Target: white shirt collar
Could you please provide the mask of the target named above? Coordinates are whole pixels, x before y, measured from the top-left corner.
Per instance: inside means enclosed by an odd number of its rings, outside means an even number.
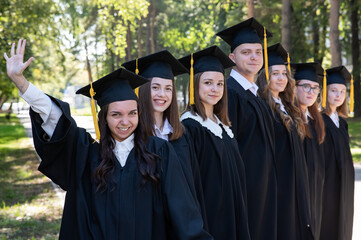
[[[215,116],[217,123],[208,118],[204,121],[203,120],[197,113],[197,115],[193,115],[190,111],[186,112],[181,116],[181,121],[182,121],[188,118],[192,119],[198,122],[204,127],[206,128],[216,136],[222,139],[222,130],[221,126],[218,125],[221,124],[226,132],[230,138],[233,138],[234,136],[232,131],[229,127],[225,125]]]
[[[337,111],[333,113],[331,113],[330,117],[331,119],[337,127],[338,129],[339,127],[339,118],[337,112]]]
[[[243,87],[246,91],[249,90],[256,96],[257,96],[258,87],[255,83],[251,83],[242,75],[233,69],[232,68],[230,75],[232,77]],[[253,87],[255,89],[250,89]]]
[[[280,106],[281,112],[282,110],[285,114],[289,115],[288,114],[283,103],[282,104],[282,100],[280,98],[276,98],[272,96],[275,102],[279,104]]]
[[[164,122],[164,123],[162,131],[155,125],[154,126],[156,136],[163,139],[168,141],[168,135],[171,133],[173,133],[173,129],[169,122],[167,118],[166,118]]]
[[[308,118],[313,119],[313,118],[310,113],[308,109],[309,108],[306,108],[305,117],[306,117],[306,121],[308,122]]]
[[[116,144],[114,149],[113,150],[114,153],[119,162],[120,162],[121,166],[124,166],[130,152],[134,147],[134,133],[133,133],[126,139],[121,142],[115,140]]]

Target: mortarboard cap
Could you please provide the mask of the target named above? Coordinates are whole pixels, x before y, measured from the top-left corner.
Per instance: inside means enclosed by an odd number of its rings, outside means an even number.
[[[334,67],[326,70],[327,76],[327,85],[336,83],[338,84],[342,84],[346,85],[346,83],[349,83],[351,79],[351,75],[347,68],[343,66],[337,66],[339,67]]]
[[[120,68],[92,83],[92,87],[95,93],[94,98],[97,102],[97,104],[101,107],[107,104],[117,101],[133,100],[137,100],[137,97],[134,92],[133,89],[149,81],[141,76],[135,74],[123,68]],[[77,94],[81,94],[88,97],[91,97],[90,93],[91,85],[90,84],[76,91]]]
[[[174,80],[174,76],[176,76],[184,73],[188,73],[188,70],[180,63],[178,61],[169,51],[165,50],[134,60],[122,64],[125,68],[133,72],[136,72],[137,66],[140,75],[146,78],[150,78],[157,77]]]
[[[268,66],[279,65],[286,65],[288,61],[287,58],[288,58],[288,54],[287,52],[280,43],[277,43],[267,48],[268,54]]]
[[[295,72],[294,74],[294,78],[296,81],[299,80],[308,80],[316,82],[320,84],[321,86],[322,82],[322,79],[324,75],[324,70],[319,62],[313,62],[311,63],[301,63],[291,64],[292,70],[293,68]]]
[[[234,66],[235,64],[218,46],[212,46],[208,48],[195,53],[193,53],[193,59],[194,63],[193,66],[194,70],[194,74],[201,72],[209,71],[213,71],[220,72],[224,74],[224,69]],[[188,69],[192,68],[191,67],[191,54],[178,60]]]
[[[231,53],[237,47],[242,44],[247,43],[262,43],[264,36],[264,26],[259,23],[256,19],[252,17],[247,20],[233,26],[215,34],[220,37],[231,46]],[[268,31],[266,32],[267,39],[273,35]]]

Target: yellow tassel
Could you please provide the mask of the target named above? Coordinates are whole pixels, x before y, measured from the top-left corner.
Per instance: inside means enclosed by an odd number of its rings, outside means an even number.
[[[265,72],[267,83],[268,84],[269,84],[269,80],[268,65],[268,60],[267,45],[267,36],[266,29],[264,26],[264,51],[265,67]]]
[[[350,111],[351,113],[354,112],[354,88],[353,79],[353,75],[351,75],[350,91]]]
[[[195,104],[194,97],[194,75],[193,62],[194,64],[193,56],[193,52],[191,55],[191,59],[190,76],[190,105],[194,105]]]
[[[291,70],[290,61],[290,57],[288,51],[287,53],[287,61],[288,65],[287,66],[290,74],[291,74]]]
[[[326,72],[324,69],[323,86],[322,102],[322,106],[325,110],[326,106],[327,90],[327,81],[326,76]]]
[[[94,90],[92,86],[92,83],[90,83],[90,87],[91,86],[89,91],[91,98],[91,107],[93,119],[94,125],[96,136],[96,140],[100,140],[100,134],[97,118],[95,104],[94,98],[93,97],[96,93],[95,94]]]
[[[138,57],[136,60],[136,67],[135,72],[138,76],[139,73],[138,64]],[[138,88],[134,88],[136,89],[134,90],[137,97],[139,98],[139,87],[136,87]]]

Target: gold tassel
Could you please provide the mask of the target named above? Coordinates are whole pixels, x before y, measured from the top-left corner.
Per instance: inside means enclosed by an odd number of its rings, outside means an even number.
[[[139,73],[138,64],[138,58],[136,58],[136,67],[135,72],[138,76]],[[134,88],[136,89],[134,90],[137,97],[139,98],[139,87],[136,87],[138,88]]]
[[[326,106],[327,90],[327,81],[326,76],[326,72],[324,69],[323,86],[322,102],[322,106],[325,110]]]
[[[90,88],[89,92],[91,97],[91,108],[92,114],[94,125],[96,136],[96,140],[100,140],[100,133],[97,118],[96,112],[95,103],[93,96],[96,94],[92,86],[92,81],[90,84]]]
[[[350,91],[350,111],[351,113],[354,112],[354,88],[353,79],[353,75],[351,75]]]
[[[268,60],[267,45],[267,36],[266,29],[264,26],[264,51],[265,67],[265,72],[267,83],[268,84],[269,84],[269,80],[268,65]]]
[[[290,75],[291,73],[290,59],[289,52],[287,52],[287,61],[288,65],[287,65]]]
[[[190,105],[194,105],[195,104],[194,97],[194,75],[193,62],[194,64],[193,56],[193,52],[191,55],[191,61],[190,65],[191,63],[190,72],[190,88],[189,86],[190,90]]]

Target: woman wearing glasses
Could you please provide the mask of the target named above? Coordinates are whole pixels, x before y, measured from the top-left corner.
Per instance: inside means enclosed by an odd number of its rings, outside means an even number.
[[[300,63],[291,65],[295,72],[293,77],[296,81],[296,95],[301,112],[302,111],[305,122],[306,132],[306,136],[303,143],[307,165],[309,181],[311,224],[315,239],[319,239],[320,233],[322,214],[322,201],[325,171],[325,164],[321,144],[324,140],[325,135],[324,122],[321,114],[319,111],[319,104],[316,100],[318,95],[320,92],[320,84],[322,83],[323,75],[323,69],[319,63]]]
[[[343,66],[327,69],[327,96],[326,107],[323,113],[325,123],[326,135],[324,143],[325,166],[325,177],[323,199],[322,223],[321,230],[320,239],[335,240],[348,240],[352,238],[354,199],[354,168],[349,145],[349,140],[348,127],[347,123],[343,117],[347,117],[348,113],[347,104],[347,96],[346,83],[350,82],[351,76],[347,69]]]
[[[294,93],[295,82],[291,77],[286,65],[287,59],[287,53],[279,43],[268,48],[268,58],[269,66],[268,70],[269,78],[269,83],[266,77],[266,69],[262,69],[259,74],[257,81],[260,87],[259,92],[268,105],[270,110],[274,117],[276,169],[277,171],[277,235],[279,240],[298,240],[313,239],[310,221],[309,210],[309,201],[307,167],[302,146],[302,139],[305,135],[305,126],[301,115],[301,111],[295,105],[295,91]]]

